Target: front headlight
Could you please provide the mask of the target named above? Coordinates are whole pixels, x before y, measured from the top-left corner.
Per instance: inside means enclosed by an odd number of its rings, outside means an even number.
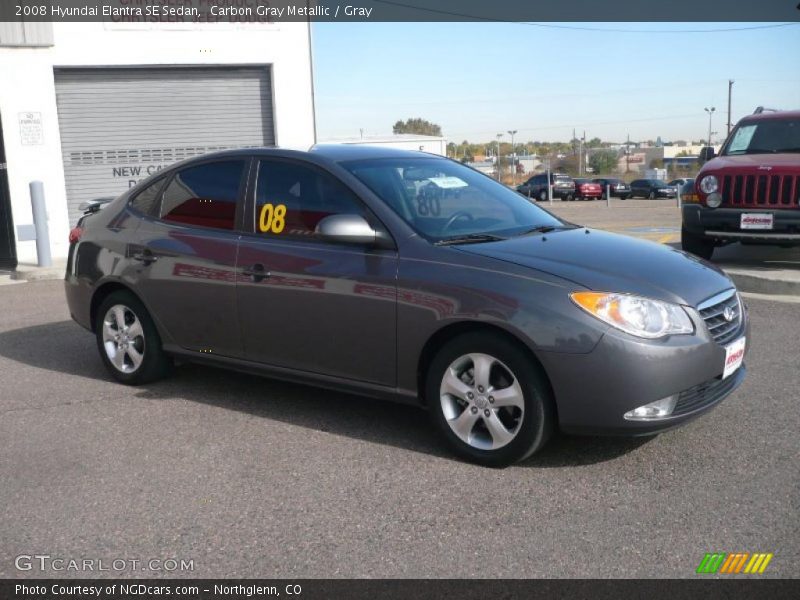
[[[707,175],[700,180],[700,188],[703,193],[708,194],[715,193],[718,189],[718,182],[717,178],[713,175]]]
[[[572,293],[570,297],[577,305],[593,316],[627,333],[641,338],[654,339],[669,335],[690,334],[694,332],[693,324],[684,309],[679,305],[627,294],[585,291]]]

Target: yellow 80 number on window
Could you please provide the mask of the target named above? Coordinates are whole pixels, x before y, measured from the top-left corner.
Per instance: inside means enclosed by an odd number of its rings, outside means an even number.
[[[276,234],[280,234],[284,230],[285,226],[286,206],[282,204],[274,205],[269,203],[262,206],[259,217],[259,230],[264,233],[269,232]]]

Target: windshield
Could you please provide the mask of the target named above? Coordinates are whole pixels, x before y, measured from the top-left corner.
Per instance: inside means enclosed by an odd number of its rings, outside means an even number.
[[[766,119],[761,121],[741,124],[734,132],[722,154],[730,155],[777,153],[791,153],[800,152],[800,119]]]
[[[567,225],[518,194],[477,171],[452,161],[434,158],[403,158],[396,158],[346,162],[342,165],[384,201],[419,234],[434,242],[474,236],[476,241],[489,241],[480,239],[480,235],[494,236],[502,238],[529,233],[537,229],[559,228]]]

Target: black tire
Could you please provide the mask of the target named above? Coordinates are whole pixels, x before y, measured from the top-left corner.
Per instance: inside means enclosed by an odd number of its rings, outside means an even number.
[[[470,461],[489,467],[502,468],[531,456],[545,445],[554,430],[555,422],[554,402],[544,372],[514,343],[498,335],[484,332],[462,334],[448,342],[436,355],[430,364],[425,383],[425,394],[431,419],[457,454]],[[440,389],[446,370],[459,358],[472,353],[488,354],[502,363],[499,374],[495,367],[492,371],[495,377],[503,374],[502,365],[507,366],[519,384],[524,398],[524,408],[515,437],[505,445],[495,449],[480,449],[462,440],[449,425],[444,411]],[[470,431],[484,426],[484,419],[480,415]]]
[[[173,365],[173,361],[171,357],[164,353],[161,340],[157,330],[147,310],[137,297],[130,292],[121,290],[112,293],[103,300],[98,309],[95,319],[95,330],[98,349],[101,359],[110,373],[117,381],[129,385],[138,385],[151,382],[161,378],[169,373]],[[106,316],[111,308],[118,305],[125,307],[128,320],[133,314],[141,326],[142,334],[131,340],[131,345],[135,347],[137,352],[141,352],[142,358],[141,363],[135,369],[124,372],[114,365],[109,357],[104,339],[104,325]]]
[[[539,193],[538,197],[540,201],[544,201],[543,202],[548,200],[548,195],[546,190],[541,190]]]
[[[714,251],[715,245],[712,240],[688,231],[684,228],[681,229],[681,249],[706,260],[710,260]]]
[[[619,196],[619,199],[624,201],[625,200],[626,200],[630,197],[627,195],[623,195]]]
[[[648,199],[652,200],[656,199],[656,192],[651,190],[648,196]]]
[[[575,196],[573,194],[569,193],[565,196],[563,197],[563,201],[567,201],[568,202],[573,201],[575,200]]]

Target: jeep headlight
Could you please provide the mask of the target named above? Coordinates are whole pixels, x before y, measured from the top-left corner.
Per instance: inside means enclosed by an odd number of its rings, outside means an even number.
[[[718,182],[717,178],[713,175],[708,175],[703,177],[700,181],[699,187],[704,194],[710,194],[716,192],[718,189]]]
[[[695,330],[691,320],[684,309],[680,305],[627,294],[583,291],[571,293],[570,297],[579,307],[600,320],[631,335],[643,338],[654,339],[670,335],[691,334]]]

